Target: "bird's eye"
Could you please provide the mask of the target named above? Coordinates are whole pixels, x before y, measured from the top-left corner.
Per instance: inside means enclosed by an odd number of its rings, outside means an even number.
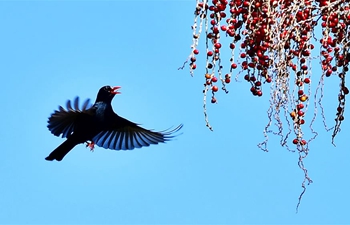
[[[112,90],[111,89],[111,87],[109,86],[105,86],[105,88],[104,89],[108,91]]]

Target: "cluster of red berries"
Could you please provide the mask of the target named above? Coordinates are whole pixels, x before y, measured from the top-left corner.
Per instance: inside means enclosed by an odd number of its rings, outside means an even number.
[[[297,95],[298,93],[298,98],[297,100],[298,104],[297,104],[295,109],[290,113],[290,115],[293,121],[295,130],[301,130],[300,126],[304,124],[305,124],[304,115],[305,117],[304,106],[304,102],[308,100],[308,96],[306,95],[302,89],[299,89]],[[298,144],[302,145],[306,145],[307,143],[307,141],[303,139],[302,140],[302,135],[299,133],[297,133],[297,137],[293,140],[293,144],[298,145]],[[310,83],[310,79],[309,78],[305,78],[304,81],[305,84],[309,84]],[[301,80],[298,85],[302,85],[301,82],[302,84]]]
[[[345,75],[348,70],[348,65],[350,60],[349,37],[350,33],[348,30],[350,23],[350,11],[349,4],[344,6],[344,1],[339,1],[335,2],[334,0],[328,1],[319,1],[320,6],[322,6],[321,24],[323,37],[320,41],[322,50],[321,51],[321,55],[322,59],[321,64],[324,76],[329,77],[334,74],[339,76],[340,82],[340,88],[338,96],[338,105],[335,118],[336,124],[333,132],[332,139],[334,139],[335,135],[339,132],[341,123],[344,119],[345,97],[349,92],[348,88],[345,85]]]
[[[287,17],[285,17],[285,23],[282,24],[283,32],[279,34],[286,52],[286,65],[291,69],[288,71],[293,71],[295,75],[295,84],[297,88],[297,95],[293,97],[295,98],[295,109],[290,114],[293,122],[293,126],[296,137],[292,142],[296,145],[301,146],[301,150],[308,142],[304,139],[301,126],[305,123],[304,116],[305,118],[305,113],[304,109],[305,105],[309,99],[309,97],[304,91],[304,85],[310,83],[310,78],[308,77],[309,69],[308,64],[310,60],[311,51],[314,49],[314,45],[310,43],[314,26],[316,25],[312,20],[312,14],[313,8],[310,1],[305,1],[303,6],[300,6],[298,10],[293,14],[292,13]],[[287,11],[293,3],[293,1],[287,0],[283,6]]]
[[[232,19],[227,22],[235,24],[240,29],[244,26],[245,29],[240,33],[244,35],[244,39],[240,45],[241,50],[240,57],[242,61],[241,64],[242,70],[247,73],[244,77],[245,80],[251,84],[250,92],[255,96],[262,96],[262,83],[270,83],[272,79],[268,72],[268,68],[270,67],[272,62],[268,54],[269,49],[273,46],[273,42],[270,30],[271,30],[271,25],[276,22],[273,18],[272,7],[274,3],[273,0],[266,4],[265,2],[260,0],[250,1],[230,1],[232,2],[230,10]],[[241,38],[239,34],[235,36],[234,41],[240,40]],[[231,70],[236,68],[234,62],[231,66]]]
[[[336,121],[342,121],[344,117],[345,96],[350,92],[345,85],[345,77],[350,59],[350,46],[349,42],[350,32],[348,28],[350,24],[350,13],[349,2],[345,0],[212,0],[197,0],[195,16],[200,18],[199,32],[196,22],[193,27],[194,31],[193,38],[192,52],[190,56],[190,66],[191,72],[197,68],[196,57],[199,53],[198,42],[202,28],[205,27],[206,49],[206,59],[205,88],[212,91],[211,103],[216,103],[215,93],[219,90],[217,82],[220,79],[225,91],[225,84],[231,83],[231,74],[238,70],[237,74],[244,73],[244,80],[250,83],[250,91],[255,96],[263,96],[262,86],[267,83],[273,83],[275,87],[288,92],[293,88],[283,89],[290,86],[290,79],[293,79],[298,91],[293,100],[289,98],[292,94],[274,96],[270,98],[282,98],[271,101],[277,104],[287,104],[292,100],[295,107],[290,113],[296,138],[292,142],[298,146],[305,146],[308,142],[302,138],[301,125],[305,124],[305,108],[307,108],[310,93],[304,93],[305,84],[309,84],[311,80],[309,74],[311,58],[311,53],[315,47],[311,42],[315,36],[314,31],[319,22],[322,28],[321,49],[321,66],[325,76],[329,77],[333,74],[337,74],[341,80],[341,86],[339,95]],[[230,60],[229,73],[222,73],[223,66],[221,57],[221,53],[227,47],[232,53]],[[237,43],[240,48],[237,62],[234,58]],[[221,37],[228,37],[231,41],[227,46]],[[225,74],[224,78],[220,74]],[[294,74],[294,78],[290,77]]]
[[[280,145],[288,147],[286,143],[290,133],[294,131],[295,136],[291,141],[298,150],[300,156],[298,164],[303,171],[305,176],[302,185],[304,189],[299,198],[298,207],[301,198],[306,189],[304,183],[311,181],[303,164],[303,160],[308,154],[308,143],[316,137],[305,140],[302,126],[306,123],[305,115],[309,106],[312,89],[309,84],[311,83],[310,73],[312,57],[312,53],[316,47],[310,42],[317,39],[315,33],[317,25],[321,25],[322,35],[319,39],[321,47],[320,55],[322,72],[316,92],[323,84],[324,77],[338,76],[340,80],[340,88],[338,96],[338,103],[332,140],[340,130],[341,123],[344,119],[345,100],[350,91],[345,84],[345,80],[350,60],[350,0],[196,0],[195,21],[193,27],[193,38],[192,51],[190,57],[190,71],[192,75],[197,66],[196,57],[199,53],[198,43],[202,30],[205,30],[206,46],[205,54],[206,58],[204,100],[204,113],[207,126],[211,129],[208,120],[206,110],[206,97],[207,91],[212,91],[211,103],[217,103],[215,95],[219,90],[218,81],[222,83],[222,89],[227,92],[225,85],[231,82],[231,76],[234,72],[237,78],[242,72],[245,81],[250,84],[250,92],[255,96],[263,96],[263,84],[270,84],[271,88],[270,101],[271,105],[268,111],[269,122],[264,131],[266,137],[265,141],[257,145],[267,152],[267,133],[271,132],[270,128],[272,120],[276,121],[278,132],[272,132],[282,137]],[[224,48],[232,52],[229,61],[229,72],[223,72],[225,60],[221,59]],[[288,117],[289,133],[285,135],[282,122],[280,118],[281,112]],[[316,116],[317,111],[315,106],[314,117],[311,122],[310,127],[313,134],[312,124]],[[323,94],[319,96],[315,95],[315,101],[321,102]],[[223,37],[229,38],[229,42],[223,41]],[[234,57],[239,51],[238,60]]]

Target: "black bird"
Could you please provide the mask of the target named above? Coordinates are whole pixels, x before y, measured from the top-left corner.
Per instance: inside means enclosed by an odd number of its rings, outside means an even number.
[[[183,125],[181,124],[173,130],[166,130],[158,132],[145,129],[126,119],[117,115],[112,109],[111,102],[114,96],[121,93],[117,91],[120,87],[103,86],[98,92],[95,104],[89,107],[89,99],[84,102],[81,111],[79,108],[79,97],[75,98],[73,108],[70,100],[67,101],[67,111],[61,106],[49,117],[47,126],[51,133],[57,136],[62,135],[63,138],[67,138],[63,143],[54,150],[45,159],[50,161],[54,160],[61,161],[68,152],[74,148],[78,144],[85,143],[93,150],[95,144],[106,149],[121,150],[128,150],[165,142],[174,137],[173,134],[181,129]]]

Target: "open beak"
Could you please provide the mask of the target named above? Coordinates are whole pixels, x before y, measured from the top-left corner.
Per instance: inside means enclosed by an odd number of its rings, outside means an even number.
[[[118,86],[115,86],[117,87],[113,87],[111,91],[112,94],[121,94],[121,92],[116,91],[122,87]]]

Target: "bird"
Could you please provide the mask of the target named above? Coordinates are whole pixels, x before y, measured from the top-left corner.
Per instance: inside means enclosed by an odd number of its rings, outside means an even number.
[[[98,92],[95,103],[91,106],[89,98],[85,101],[80,110],[79,105],[79,96],[72,101],[68,100],[66,104],[66,109],[59,105],[59,109],[54,111],[48,119],[48,123],[47,127],[52,134],[59,137],[66,138],[66,140],[49,154],[45,159],[49,161],[55,160],[60,161],[78,144],[86,143],[92,152],[95,145],[106,149],[119,150],[130,150],[134,149],[166,142],[178,135],[174,135],[183,127],[183,123],[171,130],[155,131],[143,128],[138,124],[130,121],[120,116],[114,112],[111,103],[116,94],[122,94],[118,91],[121,87],[120,86],[112,87],[107,85],[102,87]]]

